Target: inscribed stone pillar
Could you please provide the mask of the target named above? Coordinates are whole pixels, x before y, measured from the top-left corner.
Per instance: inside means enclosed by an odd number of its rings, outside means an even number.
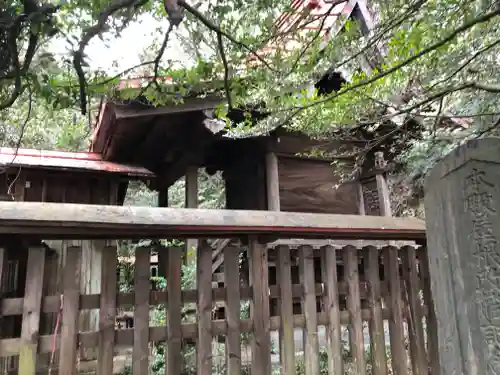
[[[492,138],[471,141],[452,152],[433,169],[426,181],[425,201],[429,262],[431,277],[431,286],[438,323],[439,356],[442,375],[460,374],[473,375],[477,374],[500,375],[500,216],[500,139]]]

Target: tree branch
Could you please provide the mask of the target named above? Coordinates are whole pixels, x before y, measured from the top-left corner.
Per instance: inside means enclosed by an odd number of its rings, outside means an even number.
[[[245,44],[237,40],[227,33],[222,30],[206,17],[196,9],[187,3],[183,0],[177,0],[178,4],[185,9],[195,17],[201,21],[206,27],[215,32],[222,35],[234,44],[246,50],[255,57],[261,62],[269,69],[274,72],[278,72],[270,64],[255,51],[251,48]]]
[[[85,116],[87,109],[87,105],[86,88],[87,84],[84,71],[82,67],[84,52],[85,49],[93,37],[102,32],[105,27],[108,18],[121,9],[138,5],[138,3],[144,3],[144,1],[136,0],[119,0],[106,7],[100,14],[97,23],[84,31],[83,36],[79,44],[78,50],[73,52],[73,64],[78,77],[80,92],[80,105],[81,113]]]
[[[301,112],[317,105],[329,102],[347,93],[364,86],[368,85],[377,81],[388,75],[393,73],[419,59],[425,55],[443,46],[453,40],[461,33],[473,27],[478,24],[487,22],[500,14],[500,9],[495,9],[494,11],[475,18],[464,24],[452,32],[446,37],[426,48],[422,50],[418,53],[388,69],[377,74],[372,77],[351,85],[346,88],[324,98],[295,109],[279,126],[286,124],[295,116]],[[469,83],[460,87],[460,90],[474,86],[475,88],[491,92],[500,92],[500,88],[492,85],[472,83]]]
[[[224,49],[224,47],[221,33],[217,33],[217,39],[219,51],[223,63],[224,69],[224,86],[226,94],[229,109],[232,109],[233,107],[231,94],[229,78],[229,68]]]

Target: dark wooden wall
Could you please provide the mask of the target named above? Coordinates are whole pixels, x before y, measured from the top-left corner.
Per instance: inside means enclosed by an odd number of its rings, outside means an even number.
[[[282,156],[278,158],[278,163],[280,190],[280,205],[281,211],[322,213],[341,214],[359,214],[359,207],[358,188],[356,184],[352,183],[348,183],[338,186],[340,179],[335,173],[334,167],[327,161],[312,160],[286,157]]]
[[[226,208],[231,209],[262,210],[267,210],[266,187],[265,164],[265,155],[264,151],[256,141],[250,142],[232,142],[231,147],[227,147],[224,156],[224,161],[223,171],[226,187]]]
[[[35,169],[15,169],[13,168],[0,176],[0,195],[6,199],[21,201],[65,203],[100,204],[104,204],[117,205],[122,203],[127,183],[114,176],[93,173],[66,171],[55,171]]]

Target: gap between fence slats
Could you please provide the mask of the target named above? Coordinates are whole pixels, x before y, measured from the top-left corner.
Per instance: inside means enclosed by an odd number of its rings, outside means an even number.
[[[322,254],[321,258],[322,262],[322,280],[326,287],[326,291],[323,297],[324,305],[328,320],[328,324],[326,325],[327,341],[328,369],[328,375],[344,374],[344,366],[342,352],[343,351],[341,338],[340,311],[338,289],[337,260],[336,249],[331,246],[326,246],[322,248]]]
[[[134,338],[132,360],[132,369],[133,375],[143,375],[148,373],[149,369],[149,305],[148,296],[150,288],[150,247],[138,247],[135,252],[134,287],[135,302],[134,311]]]

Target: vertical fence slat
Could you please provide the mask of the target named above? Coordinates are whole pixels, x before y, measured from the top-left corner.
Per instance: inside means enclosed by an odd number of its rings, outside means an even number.
[[[399,272],[399,266],[398,251],[396,247],[392,246],[388,246],[383,248],[384,254],[384,273],[389,284],[389,299],[388,303],[390,311],[389,331],[390,335],[392,366],[394,375],[408,375],[407,358],[405,347],[405,337],[404,333],[402,312],[403,306],[400,275]]]
[[[325,308],[328,318],[328,326],[326,327],[327,341],[328,369],[328,375],[344,374],[344,364],[343,362],[341,336],[340,313],[338,290],[337,261],[335,248],[331,246],[324,246],[321,250],[322,280],[326,288],[323,299]]]
[[[241,347],[240,324],[240,289],[239,266],[239,249],[227,245],[224,249],[224,266],[226,293],[226,305],[225,310],[227,326],[226,345],[226,353],[227,375],[241,375]]]
[[[97,375],[107,375],[113,372],[113,358],[114,352],[115,330],[116,307],[117,279],[117,248],[114,246],[106,246],[103,251],[102,257],[101,280],[100,308],[99,315],[99,332],[97,362]]]
[[[407,321],[410,345],[411,361],[412,365],[413,375],[425,375],[428,369],[423,326],[423,317],[420,292],[421,288],[418,274],[415,248],[410,246],[403,246],[401,251],[403,262],[403,271],[405,282],[405,288],[408,302],[409,314]]]
[[[200,375],[212,375],[212,283],[212,247],[209,246],[206,240],[202,240],[197,248],[197,268],[198,318],[197,362],[197,373]]]
[[[20,353],[19,358],[19,374],[26,375],[34,375],[36,371],[36,361],[38,345],[39,328],[41,308],[45,259],[46,251],[44,247],[29,247],[26,276],[26,282],[23,307],[22,323]]]
[[[300,273],[304,290],[303,305],[303,311],[305,318],[304,352],[305,358],[305,375],[315,375],[319,374],[319,359],[317,335],[317,320],[316,297],[315,288],[314,265],[314,259],[313,248],[307,245],[299,247],[299,261]]]
[[[373,372],[374,375],[387,375],[387,363],[385,343],[384,323],[382,314],[381,293],[379,269],[379,250],[373,246],[364,247],[365,273],[369,286],[369,296],[368,296],[371,313],[369,324],[370,337],[371,341],[371,349]]]
[[[280,317],[281,315],[280,333],[279,331],[281,345],[280,350],[281,374],[286,375],[295,375],[295,349],[294,336],[293,313],[292,287],[291,276],[291,271],[290,248],[287,246],[281,245],[277,247],[277,255],[278,259],[277,266],[277,273],[279,277],[278,283],[280,288]]]
[[[60,349],[59,356],[60,360],[59,367],[59,373],[71,375],[75,372],[76,359],[77,357],[77,340],[79,311],[80,287],[80,265],[82,248],[78,246],[69,246],[67,250],[66,260],[63,272],[63,304]]]
[[[138,247],[135,252],[134,289],[134,336],[132,360],[132,367],[133,375],[140,375],[147,374],[149,370],[149,302],[150,280],[150,247]]]
[[[168,263],[167,286],[168,304],[167,309],[168,314],[167,329],[167,347],[166,354],[167,370],[166,375],[176,375],[181,373],[182,367],[182,343],[181,320],[181,307],[182,302],[181,295],[181,278],[182,256],[182,248],[176,246],[168,248]]]
[[[5,271],[7,264],[7,252],[5,248],[0,246],[0,306],[2,305],[3,293],[3,289],[5,286],[4,281],[5,275]],[[1,308],[0,311],[0,339],[4,337],[3,326],[4,318],[3,320]]]
[[[358,374],[366,374],[366,366],[364,356],[364,340],[362,319],[361,312],[361,304],[359,283],[358,262],[357,249],[353,246],[346,246],[343,248],[344,268],[344,279],[346,280],[348,288],[347,301],[347,307],[350,319],[350,322],[348,326],[349,332],[351,352],[355,368]]]
[[[252,375],[265,375],[270,374],[271,370],[270,355],[271,348],[270,341],[270,321],[269,298],[268,263],[266,244],[260,244],[256,238],[250,238],[249,243],[250,270],[251,274],[252,292],[252,305],[251,312],[254,330],[252,341]]]
[[[423,284],[423,293],[424,301],[428,311],[426,319],[427,345],[427,350],[431,375],[440,375],[440,369],[438,345],[438,338],[437,334],[438,330],[437,323],[437,319],[435,314],[433,298],[432,297],[428,262],[427,251],[427,247],[422,247],[417,253],[421,272],[421,276]]]

